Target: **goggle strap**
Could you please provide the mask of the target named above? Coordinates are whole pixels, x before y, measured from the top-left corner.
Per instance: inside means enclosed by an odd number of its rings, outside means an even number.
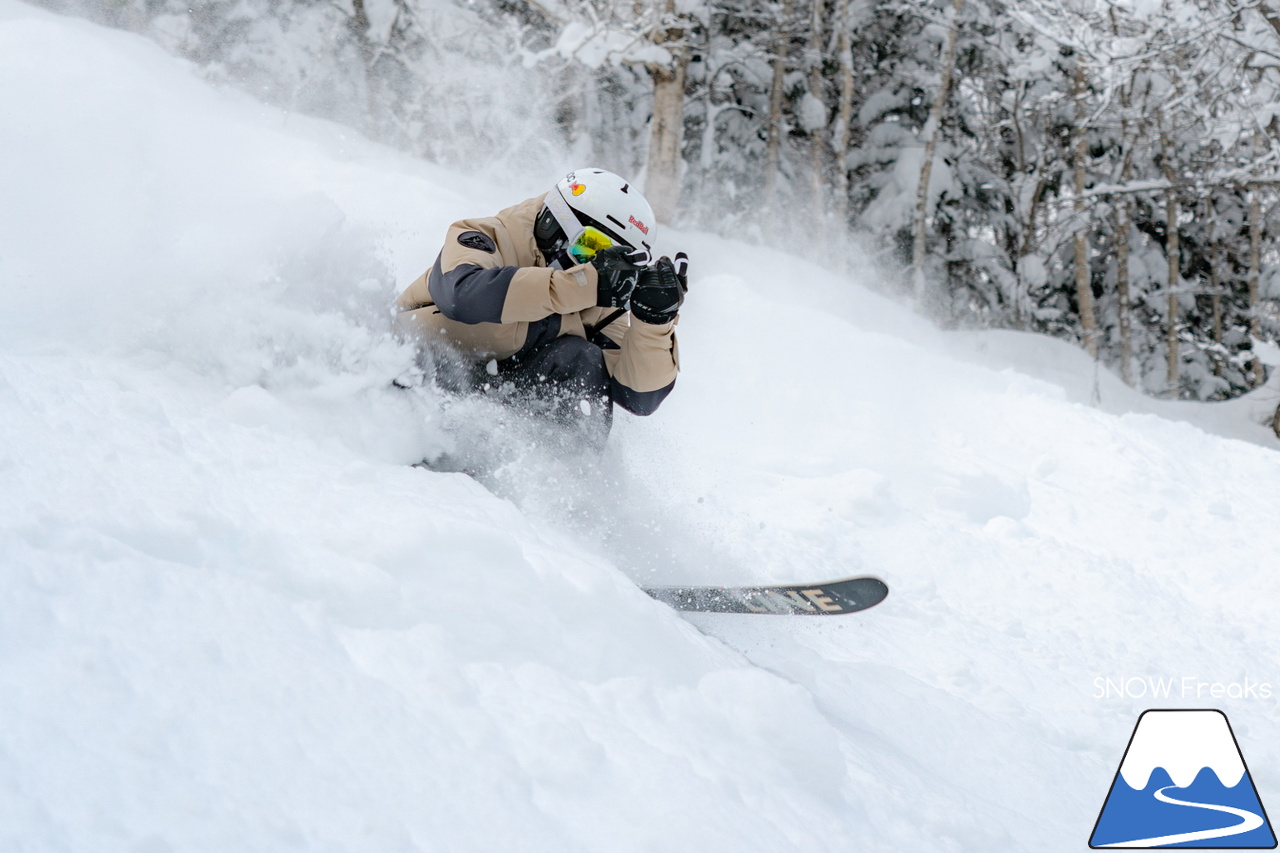
[[[550,211],[565,235],[567,245],[573,243],[584,229],[583,226],[557,188],[553,188],[545,197],[544,203]]]

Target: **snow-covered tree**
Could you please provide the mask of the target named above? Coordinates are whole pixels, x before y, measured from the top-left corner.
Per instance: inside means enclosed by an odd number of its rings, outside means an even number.
[[[865,238],[903,287],[943,323],[1031,329],[1073,340],[1149,393],[1217,400],[1247,391],[1265,378],[1254,344],[1280,335],[1280,226],[1272,214],[1280,196],[1280,3],[1275,0],[396,0],[115,0],[41,0],[44,5],[146,33],[199,64],[211,78],[234,83],[291,109],[337,119],[389,143],[455,167],[601,165],[641,179],[660,219],[736,231],[782,245],[797,245],[838,265],[845,240]]]

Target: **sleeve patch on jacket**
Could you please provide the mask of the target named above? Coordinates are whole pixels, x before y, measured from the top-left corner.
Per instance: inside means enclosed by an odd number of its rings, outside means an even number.
[[[457,239],[460,244],[466,247],[492,254],[496,253],[496,246],[493,240],[483,233],[476,231],[468,231],[459,235]]]

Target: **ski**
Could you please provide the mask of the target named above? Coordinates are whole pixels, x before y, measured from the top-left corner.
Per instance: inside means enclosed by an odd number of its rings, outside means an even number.
[[[862,576],[808,584],[727,587],[719,586],[652,587],[643,588],[650,596],[679,610],[695,612],[817,616],[847,614],[865,610],[883,601],[888,593],[888,586],[877,577]]]

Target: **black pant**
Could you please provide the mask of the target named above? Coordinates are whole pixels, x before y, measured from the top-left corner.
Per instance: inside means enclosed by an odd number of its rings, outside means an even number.
[[[557,429],[567,445],[576,446],[580,441],[597,450],[603,448],[611,428],[613,407],[610,378],[601,348],[579,337],[567,335],[555,338],[528,351],[498,362],[497,376],[490,374],[483,363],[466,363],[447,357],[436,361],[436,377],[441,386],[459,393],[483,391],[525,411]]]

